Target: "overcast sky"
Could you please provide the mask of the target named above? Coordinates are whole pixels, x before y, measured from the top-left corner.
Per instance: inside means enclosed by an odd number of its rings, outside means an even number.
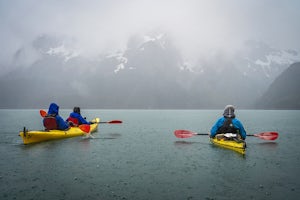
[[[207,51],[221,48],[229,51],[239,47],[246,40],[251,39],[263,41],[276,48],[290,49],[289,48],[300,50],[300,0],[295,0],[0,0],[0,43],[2,47],[0,54],[0,64],[7,64],[11,61],[11,57],[20,47],[29,46],[36,37],[42,34],[71,37],[75,41],[74,46],[86,54],[95,54],[102,51],[124,48],[129,36],[138,33],[144,33],[158,29],[167,33],[171,37],[175,39],[177,45],[187,54],[194,54],[199,51]]]

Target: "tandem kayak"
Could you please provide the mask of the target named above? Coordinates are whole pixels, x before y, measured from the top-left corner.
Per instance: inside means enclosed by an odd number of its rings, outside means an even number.
[[[24,130],[19,133],[19,136],[22,137],[24,145],[25,144],[37,143],[39,142],[51,140],[61,139],[73,137],[82,136],[86,134],[85,132],[78,127],[71,127],[70,129],[66,130],[51,130],[47,131],[43,130],[37,131],[28,131],[24,126]],[[100,122],[100,118],[96,118],[92,120],[93,124],[90,125],[90,133],[98,131],[97,130],[98,125]]]
[[[214,138],[210,138],[210,141],[215,145],[228,149],[235,151],[239,153],[244,154],[246,153],[246,142],[242,140],[239,141],[222,139]]]

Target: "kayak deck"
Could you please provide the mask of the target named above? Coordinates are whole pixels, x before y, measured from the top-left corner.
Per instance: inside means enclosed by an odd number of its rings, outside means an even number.
[[[219,146],[223,148],[229,149],[235,151],[239,153],[244,154],[246,153],[246,142],[244,141],[239,141],[239,142],[232,140],[219,139],[215,138],[210,138],[210,140],[214,145]]]
[[[81,136],[87,134],[78,127],[70,127],[70,129],[66,130],[51,130],[47,131],[43,130],[37,131],[27,131],[24,127],[24,130],[19,133],[19,135],[22,139],[24,144],[28,144],[41,142],[50,140],[54,140],[67,138]],[[98,131],[97,130],[98,124],[100,121],[99,117],[92,120],[92,122],[97,122],[95,123],[90,125],[90,133]]]

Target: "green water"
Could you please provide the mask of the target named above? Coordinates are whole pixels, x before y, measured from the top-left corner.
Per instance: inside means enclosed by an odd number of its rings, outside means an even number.
[[[25,126],[31,130],[43,128],[38,110],[0,110],[1,117],[0,142],[1,157],[0,170],[0,183],[1,193],[0,199],[134,199],[207,199],[299,199],[300,193],[299,167],[300,163],[299,137],[300,131],[299,121],[300,117],[300,111],[278,111],[240,110],[236,111],[237,116],[243,123],[248,134],[270,131],[280,132],[278,140],[272,142],[261,140],[255,137],[247,137],[248,150],[245,157],[235,152],[217,147],[210,144],[207,136],[195,136],[191,138],[181,139],[175,137],[172,132],[177,129],[186,129],[204,133],[208,132],[215,121],[222,114],[222,110],[82,110],[82,114],[89,119],[100,117],[104,122],[116,119],[122,120],[124,124],[101,124],[93,140],[80,137],[46,142],[32,145],[23,145],[18,133]],[[61,116],[65,118],[71,110],[61,110]]]

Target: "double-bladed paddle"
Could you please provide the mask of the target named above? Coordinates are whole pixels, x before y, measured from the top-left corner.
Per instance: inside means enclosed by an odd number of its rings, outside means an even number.
[[[89,133],[90,129],[90,125],[88,124],[83,124],[78,126],[83,132],[88,133]],[[120,120],[111,120],[113,121],[103,122],[91,122],[94,123],[99,123],[97,124],[101,123],[116,124],[122,123],[122,121]],[[45,118],[43,117],[47,116],[47,112],[46,111],[41,109],[39,112],[40,112],[41,117]]]
[[[176,130],[175,129],[174,134],[177,138],[187,138],[198,135],[210,135],[207,133],[197,133],[192,131],[186,130]],[[263,133],[253,134],[247,134],[247,136],[252,136],[257,137],[264,140],[276,140],[278,138],[279,134],[276,132],[261,132]]]
[[[94,123],[99,123],[97,124],[101,123],[116,124],[122,123],[122,121],[120,120],[110,120],[112,121],[103,122],[99,121],[101,122],[91,122]],[[43,117],[45,117],[47,114],[48,113],[44,110],[40,110],[40,115]]]

